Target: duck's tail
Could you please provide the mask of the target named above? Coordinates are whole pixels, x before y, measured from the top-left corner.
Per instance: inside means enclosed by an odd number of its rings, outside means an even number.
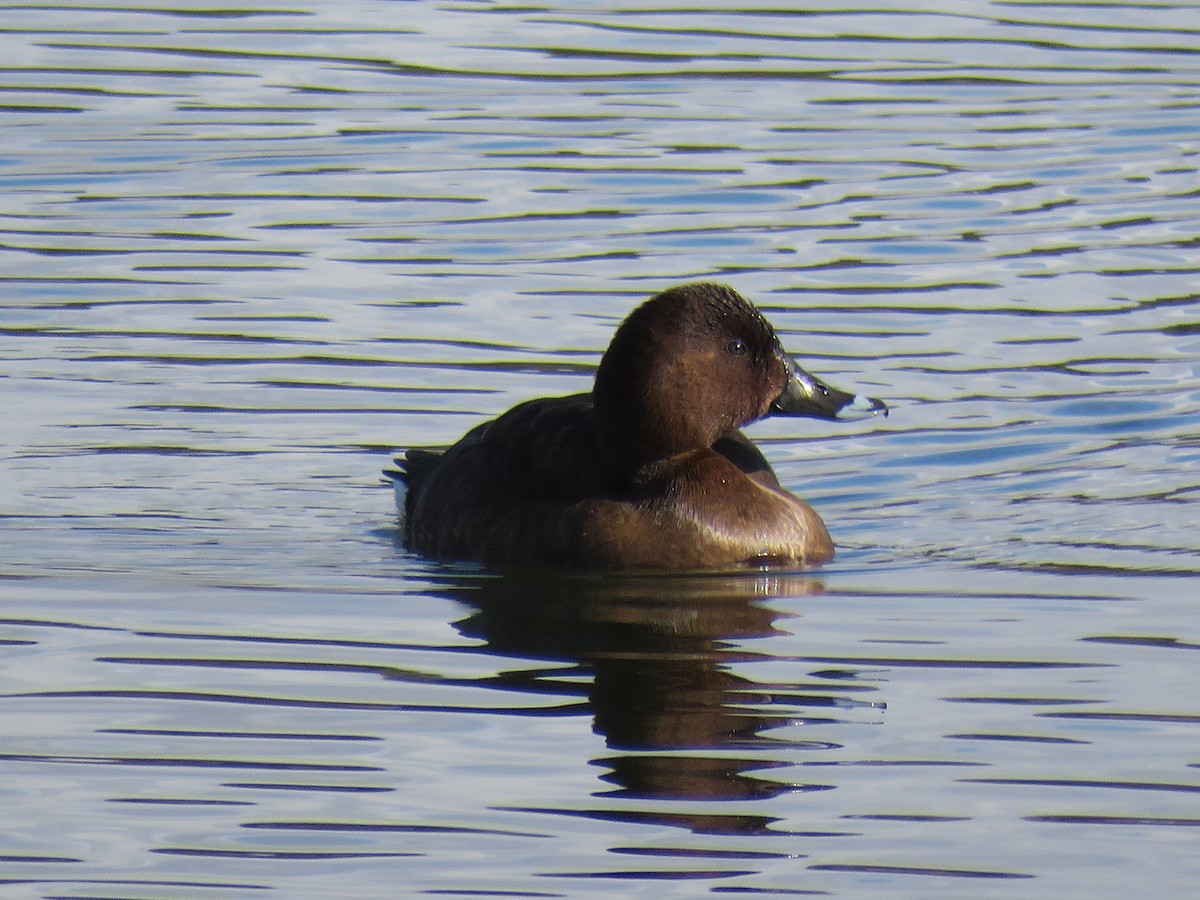
[[[392,485],[395,495],[396,507],[403,527],[407,512],[407,496],[410,489],[421,482],[441,459],[441,453],[429,450],[416,448],[407,450],[403,456],[394,458],[395,468],[383,469],[384,481]]]
[[[399,482],[408,487],[420,482],[425,476],[438,462],[443,454],[439,452],[425,449],[415,448],[406,451],[402,457],[397,457],[393,460],[395,467],[383,470],[385,480],[391,482]]]

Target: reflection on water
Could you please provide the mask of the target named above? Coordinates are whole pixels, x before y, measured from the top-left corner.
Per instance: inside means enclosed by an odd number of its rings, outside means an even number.
[[[307,2],[247,9],[27,5],[6,9],[0,36],[0,393],[4,401],[0,488],[0,803],[21,826],[0,838],[0,879],[12,896],[397,896],[397,892],[533,896],[734,893],[884,896],[1195,894],[1198,776],[1194,604],[1200,375],[1195,212],[1200,139],[1193,7],[969,2],[812,9]],[[882,427],[767,421],[752,430],[786,486],[814,502],[839,543],[839,560],[819,573],[650,579],[557,579],[434,566],[397,548],[389,496],[374,480],[396,445],[444,443],[523,398],[585,390],[615,323],[654,290],[698,276],[728,281],[766,310],[788,349],[823,372],[886,398],[896,411]]]
[[[1046,846],[1081,862],[1101,848],[1112,860],[1083,880],[1125,879],[1147,852],[1128,829],[1155,834],[1160,856],[1186,852],[1194,826],[1194,713],[1186,687],[1195,643],[1111,631],[1136,614],[1147,634],[1165,627],[1191,590],[1185,583],[1156,582],[1156,600],[1108,593],[1108,578],[1026,580],[1025,594],[895,589],[893,573],[857,576],[862,593],[832,592],[806,574],[588,579],[430,570],[432,581],[416,571],[406,594],[380,580],[366,590],[204,588],[170,591],[90,579],[40,588],[22,579],[3,582],[6,739],[0,756],[6,800],[27,811],[29,827],[5,855],[7,877],[61,894],[56,885],[97,883],[221,892],[273,887],[302,895],[338,894],[346,861],[369,893],[386,894],[399,874],[431,889],[485,893],[509,882],[569,893],[572,881],[732,879],[750,889],[892,890],[873,876],[917,879],[912,892],[938,891],[940,881],[1034,879],[1055,894],[1082,877],[1070,864],[1046,864]],[[62,817],[110,822],[106,838],[62,840]],[[1184,865],[1170,883],[1183,886],[1192,871]]]
[[[570,663],[549,677],[512,684],[513,690],[577,695],[583,686],[595,731],[604,737],[607,748],[625,753],[597,761],[609,771],[602,778],[620,788],[610,795],[641,799],[749,800],[803,787],[758,779],[748,773],[785,765],[771,757],[755,758],[753,750],[775,751],[782,745],[803,749],[807,742],[772,739],[770,729],[813,721],[837,721],[837,708],[870,704],[850,699],[867,686],[841,684],[830,676],[805,683],[760,683],[729,671],[729,663],[756,655],[737,648],[737,642],[771,636],[778,612],[756,602],[755,596],[804,595],[818,589],[818,584],[802,576],[655,578],[631,579],[530,576],[480,580],[464,597],[480,610],[457,625],[464,634],[485,639],[490,653]],[[760,816],[699,815],[690,827],[720,833],[749,833],[762,827]],[[749,753],[738,757],[655,752],[700,750]],[[693,817],[663,812],[660,822],[683,825]]]

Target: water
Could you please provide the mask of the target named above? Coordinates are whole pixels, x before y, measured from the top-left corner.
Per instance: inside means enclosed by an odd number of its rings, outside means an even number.
[[[319,2],[250,8],[20,5],[0,14],[0,361],[3,563],[0,585],[0,800],[10,825],[0,839],[0,894],[6,897],[654,896],[1038,897],[1193,896],[1200,888],[1200,708],[1196,705],[1200,352],[1196,211],[1200,190],[1200,15],[1191,6],[1009,3],[778,7]],[[805,575],[638,579],[504,578],[406,555],[378,472],[397,446],[444,443],[523,398],[584,390],[615,323],[653,290],[698,277],[726,280],[765,308],[788,346],[816,372],[890,401],[886,423],[763,422],[752,429],[786,484],[818,506],[840,547],[836,563]]]

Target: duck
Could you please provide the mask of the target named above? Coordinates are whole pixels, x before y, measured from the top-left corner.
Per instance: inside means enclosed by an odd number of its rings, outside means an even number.
[[[385,474],[395,487],[404,543],[409,550],[440,561],[473,561],[489,567],[531,567],[579,570],[696,570],[783,566],[804,568],[829,562],[836,552],[828,530],[816,510],[782,486],[767,459],[740,429],[767,416],[803,416],[834,420],[888,415],[884,401],[834,388],[796,365],[765,316],[730,286],[699,281],[665,289],[635,308],[619,325],[601,359],[590,392],[529,400],[475,427],[445,451],[411,448]]]

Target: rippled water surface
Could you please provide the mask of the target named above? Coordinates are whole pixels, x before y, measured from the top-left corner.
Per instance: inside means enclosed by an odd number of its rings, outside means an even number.
[[[1200,12],[1187,3],[930,2],[922,5],[512,4],[462,1],[215,6],[17,4],[0,9],[0,528],[0,807],[0,894],[6,897],[495,896],[1185,897],[1200,893],[1200,545]],[[615,323],[652,291],[697,277],[727,281],[765,308],[787,346],[822,376],[889,400],[886,422],[765,421],[751,429],[787,485],[819,508],[840,547],[836,562],[812,573],[636,578],[505,576],[419,560],[398,545],[390,492],[377,481],[394,448],[451,442],[470,426],[528,397],[585,390]]]

